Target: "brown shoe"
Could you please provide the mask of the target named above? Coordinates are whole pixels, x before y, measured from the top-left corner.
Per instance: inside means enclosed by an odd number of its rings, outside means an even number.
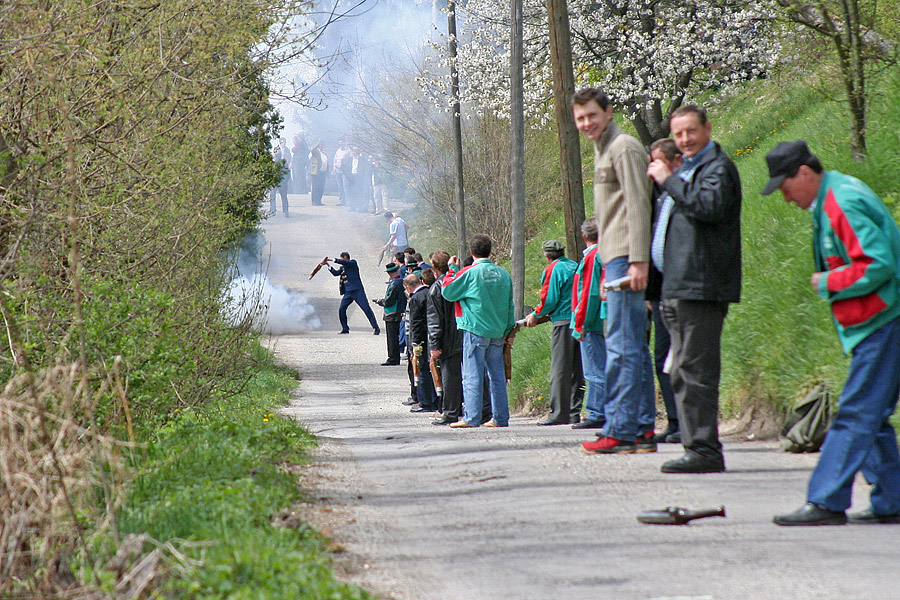
[[[452,428],[474,428],[474,426],[467,423],[463,420],[460,420],[448,425]]]

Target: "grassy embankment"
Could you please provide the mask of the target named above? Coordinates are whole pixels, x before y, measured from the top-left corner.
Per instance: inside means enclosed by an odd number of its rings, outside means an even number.
[[[813,268],[810,243],[811,229],[808,215],[784,203],[779,193],[764,198],[759,194],[768,177],[763,155],[780,141],[804,138],[826,167],[859,177],[884,198],[900,217],[900,147],[897,143],[897,132],[900,127],[900,74],[895,70],[870,79],[869,159],[862,165],[852,162],[848,149],[849,128],[845,105],[825,96],[824,89],[837,98],[841,94],[834,82],[814,73],[785,72],[770,79],[750,82],[738,93],[710,110],[714,137],[733,158],[740,171],[744,193],[742,214],[743,262],[743,301],[730,309],[723,336],[722,402],[724,414],[733,416],[754,406],[784,408],[816,382],[825,381],[838,390],[846,375],[847,358],[843,356],[830,320],[828,305],[814,294],[808,284]],[[511,396],[540,409],[547,401],[542,396],[548,388],[549,356],[549,328],[522,331],[517,338]],[[547,238],[564,239],[562,211],[548,222],[527,247],[526,304],[535,304],[544,263],[539,243]],[[586,199],[592,197],[586,185]]]

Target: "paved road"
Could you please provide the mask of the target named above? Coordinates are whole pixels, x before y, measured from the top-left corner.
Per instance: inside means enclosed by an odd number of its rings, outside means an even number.
[[[300,370],[304,378],[296,401],[286,411],[320,437],[321,447],[303,479],[314,497],[303,509],[307,517],[327,532],[341,552],[335,559],[343,575],[388,599],[411,600],[778,599],[900,599],[900,526],[854,526],[811,528],[776,528],[771,515],[800,507],[815,456],[786,455],[772,442],[726,443],[727,473],[707,475],[662,475],[659,464],[680,455],[680,447],[665,444],[656,455],[590,456],[580,453],[578,444],[591,436],[564,427],[540,428],[533,417],[514,416],[508,429],[453,430],[430,425],[430,417],[411,413],[399,403],[407,396],[405,367],[378,367],[386,355],[384,337],[374,337],[359,310],[351,313],[351,336],[337,336],[337,282],[325,272],[308,283],[305,276],[316,261],[344,250],[360,258],[369,298],[382,295],[384,278],[375,264],[378,242],[371,232],[388,230],[380,218],[346,213],[342,208],[327,206],[313,210],[305,196],[293,196],[292,218],[274,217],[265,227],[272,247],[272,282],[303,292],[316,307],[323,329],[272,339],[278,357]],[[703,508],[725,504],[729,517],[697,521],[686,527],[647,526],[634,519],[639,510],[675,505]],[[859,482],[854,497],[855,508],[865,508],[867,488]]]

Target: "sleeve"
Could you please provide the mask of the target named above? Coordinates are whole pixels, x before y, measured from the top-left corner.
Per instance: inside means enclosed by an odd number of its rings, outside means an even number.
[[[426,316],[428,332],[428,341],[430,350],[443,350],[443,332],[441,326],[444,310],[444,303],[442,298],[440,285],[435,284],[429,291],[426,306]]]
[[[648,262],[650,258],[651,230],[651,188],[647,173],[649,158],[644,149],[629,143],[617,154],[613,163],[617,177],[621,183],[625,200],[628,231],[628,254],[630,262]]]
[[[442,286],[442,294],[444,299],[453,302],[458,301],[467,297],[468,289],[468,280],[470,276],[471,267],[466,267],[456,272],[452,268],[445,277]]]
[[[883,232],[871,215],[867,213],[865,205],[861,202],[838,202],[830,193],[825,200],[824,211],[827,215],[835,236],[844,247],[849,263],[837,256],[825,256],[829,269],[819,281],[819,295],[831,301],[866,295],[876,291],[886,282],[897,274],[897,267],[890,251],[890,245]]]
[[[539,295],[539,302],[537,306],[534,310],[534,317],[540,318],[553,313],[557,308],[560,299],[557,292],[558,282],[557,283],[558,275],[556,267],[559,261],[555,261],[546,267],[542,275],[541,289]]]
[[[341,275],[343,271],[343,267],[336,269],[329,265],[328,264],[328,269],[334,277],[335,276],[339,276]]]
[[[701,221],[714,223],[724,220],[738,210],[740,199],[740,182],[736,168],[724,161],[717,161],[713,166],[701,172],[693,183],[683,181],[679,175],[673,173],[662,185],[675,202],[675,210],[691,218]]]

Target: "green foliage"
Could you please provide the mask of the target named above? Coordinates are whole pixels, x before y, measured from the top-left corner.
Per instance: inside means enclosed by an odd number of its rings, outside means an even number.
[[[182,411],[169,423],[157,431],[145,452],[133,456],[138,471],[131,492],[118,518],[121,533],[147,533],[161,541],[174,540],[183,553],[198,564],[170,570],[169,592],[180,598],[360,599],[369,597],[362,590],[334,581],[324,539],[303,523],[296,529],[278,529],[269,524],[271,515],[302,499],[287,465],[305,463],[305,452],[314,445],[314,438],[294,421],[277,415],[274,408],[284,404],[296,382],[288,373],[277,371],[270,365],[251,379],[242,394],[202,409]]]

